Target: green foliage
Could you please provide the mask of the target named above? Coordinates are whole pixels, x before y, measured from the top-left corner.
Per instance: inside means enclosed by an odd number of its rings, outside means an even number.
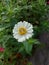
[[[4,65],[2,61],[0,61],[0,65]]]
[[[41,27],[42,31],[46,31],[49,32],[49,22],[45,20],[46,21],[41,22],[40,26],[41,25],[40,29]]]
[[[38,0],[39,4],[41,5],[45,5],[45,0]]]
[[[29,61],[27,65],[32,65],[31,61],[30,63]]]
[[[0,62],[0,65],[7,65],[11,65],[10,63],[8,64],[8,61],[7,61],[9,57],[13,54],[18,53],[20,53],[25,56],[25,55],[29,54],[27,55],[31,55],[32,50],[33,46],[38,44],[39,46],[40,42],[37,40],[37,36],[42,32],[46,30],[47,31],[49,31],[49,21],[47,15],[48,17],[49,6],[47,6],[45,0],[35,0],[37,1],[31,0],[32,1],[26,0],[1,0],[0,3],[0,46],[3,46],[5,48],[5,52],[3,54],[4,58],[3,56],[4,60],[6,59],[6,63],[4,64],[3,64],[1,60]],[[34,27],[34,35],[31,39],[24,41],[26,42],[20,43],[16,40],[13,38],[13,34],[12,31],[15,24],[19,22],[20,21],[27,21],[31,23]],[[13,59],[12,65],[13,65],[15,65],[16,61],[14,60]],[[29,64],[27,65],[32,65],[30,64]]]

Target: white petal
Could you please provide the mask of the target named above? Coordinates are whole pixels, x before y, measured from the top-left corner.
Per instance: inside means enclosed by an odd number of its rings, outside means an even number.
[[[17,29],[13,29],[13,33],[18,33]]]
[[[19,38],[18,41],[18,42],[22,42],[26,40],[25,37],[21,37],[23,38]]]
[[[18,27],[17,23],[16,25],[15,23],[14,29],[17,29]]]
[[[28,33],[33,33],[33,29],[29,30],[28,29]]]
[[[26,39],[28,39],[32,37],[32,34],[26,34],[25,38],[26,36]]]
[[[22,27],[23,26],[23,22],[21,21],[20,22],[19,21],[17,25],[19,26],[17,27]]]
[[[27,28],[33,28],[33,25],[29,23],[28,22]]]
[[[29,30],[33,29],[33,27],[31,26],[26,29]]]
[[[18,39],[19,36],[14,34],[13,33],[13,37],[16,39]]]
[[[26,28],[28,26],[28,22],[24,21],[23,20],[23,24]]]
[[[18,28],[18,27],[16,23],[13,29],[13,33],[17,32]]]
[[[14,38],[17,39],[22,37],[18,34],[13,34]]]

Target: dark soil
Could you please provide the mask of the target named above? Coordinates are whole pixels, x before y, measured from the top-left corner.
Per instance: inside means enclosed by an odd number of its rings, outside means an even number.
[[[36,50],[33,56],[31,56],[30,60],[32,63],[32,65],[49,65],[49,32],[44,32],[40,34],[39,39],[42,45],[46,45],[38,48],[36,48]]]

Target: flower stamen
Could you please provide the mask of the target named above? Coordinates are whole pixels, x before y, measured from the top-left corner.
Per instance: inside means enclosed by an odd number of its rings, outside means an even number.
[[[27,32],[26,28],[22,27],[20,27],[18,31],[20,35],[23,35],[27,33]]]

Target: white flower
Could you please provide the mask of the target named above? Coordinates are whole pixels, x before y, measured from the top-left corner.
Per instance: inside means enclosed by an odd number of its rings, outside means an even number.
[[[29,23],[25,21],[21,22],[23,21],[21,21],[16,24],[15,25],[13,29],[13,34],[14,38],[18,40],[18,42],[22,42],[26,40],[27,39],[31,38],[33,34],[33,28],[32,24]]]

